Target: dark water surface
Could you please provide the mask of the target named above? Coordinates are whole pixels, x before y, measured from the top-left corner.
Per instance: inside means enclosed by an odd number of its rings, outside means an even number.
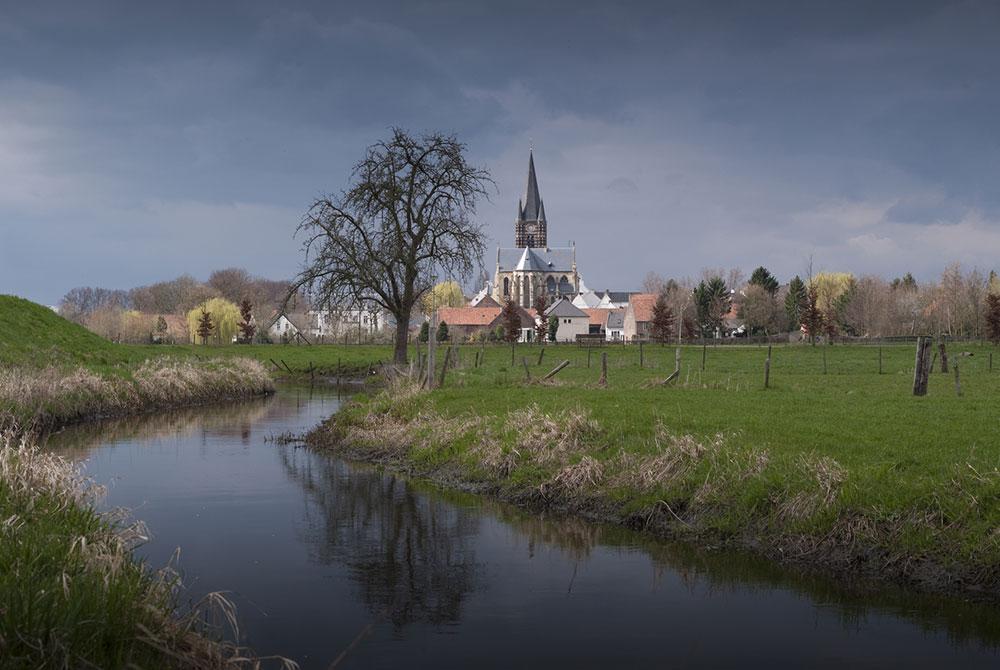
[[[989,667],[1000,667],[1000,609],[892,591],[857,596],[831,580],[804,577],[741,553],[703,551],[573,519],[533,516],[483,498],[443,491],[266,439],[278,434],[305,431],[339,408],[336,392],[327,389],[284,388],[271,399],[78,427],[53,436],[49,444],[87,462],[87,473],[109,488],[108,505],[128,507],[149,526],[154,538],[138,552],[154,566],[163,566],[179,546],[179,565],[192,601],[209,591],[229,591],[239,607],[242,641],[262,654],[283,654],[307,668],[347,667],[575,667]]]

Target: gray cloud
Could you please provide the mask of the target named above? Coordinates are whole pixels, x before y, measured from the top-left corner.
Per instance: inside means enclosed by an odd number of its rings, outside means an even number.
[[[800,271],[810,253],[826,267],[928,276],[953,259],[986,267],[996,263],[1000,202],[994,179],[1000,167],[1000,76],[995,32],[1000,10],[994,2],[628,3],[491,4],[440,2],[331,7],[328,3],[301,3],[290,9],[266,3],[129,5],[68,3],[60,7],[13,6],[0,14],[0,289],[50,303],[75,284],[124,286],[236,264],[276,277],[292,275],[300,257],[291,233],[312,196],[344,186],[354,160],[391,125],[456,132],[496,178],[500,192],[479,211],[497,243],[511,244],[514,207],[524,187],[527,147],[533,143],[553,241],[576,240],[585,278],[590,285],[633,288],[649,268],[674,276],[696,275],[702,266],[767,264],[783,278]]]

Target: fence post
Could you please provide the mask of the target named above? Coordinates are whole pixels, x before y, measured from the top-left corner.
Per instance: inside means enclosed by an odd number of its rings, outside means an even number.
[[[602,351],[602,372],[598,384],[604,388],[607,384],[607,351]]]
[[[928,376],[930,368],[929,361],[929,356],[932,343],[931,338],[921,336],[917,341],[914,371],[913,396],[923,396],[927,394]]]
[[[706,362],[707,348],[707,344],[703,336],[703,349],[702,354],[701,371],[704,372],[705,370]]]
[[[940,373],[948,373],[948,359],[946,349],[946,345],[943,340],[939,343],[938,348],[940,356]]]
[[[527,357],[522,357],[522,361],[526,376],[526,382],[531,380],[530,370],[527,361]]]
[[[765,362],[765,366],[764,385],[765,389],[769,388],[769,379],[771,363],[772,348],[769,344],[767,356]]]
[[[959,364],[956,362],[953,367],[954,367],[955,387],[956,395],[960,397],[962,396],[962,392],[960,380],[959,369]]]

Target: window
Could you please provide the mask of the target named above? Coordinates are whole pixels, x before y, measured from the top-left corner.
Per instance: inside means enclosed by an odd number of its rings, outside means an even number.
[[[559,282],[559,294],[564,296],[572,293],[573,289],[572,285],[568,280],[567,276],[563,276]]]
[[[503,281],[503,293],[506,297],[510,295],[510,285],[509,278],[505,277]]]
[[[556,293],[556,284],[555,280],[552,276],[548,276],[546,280],[546,292],[551,295]]]

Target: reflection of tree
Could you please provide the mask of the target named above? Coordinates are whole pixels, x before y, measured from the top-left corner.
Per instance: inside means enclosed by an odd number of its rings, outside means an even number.
[[[452,505],[435,496],[419,492],[402,479],[363,468],[350,467],[339,461],[299,449],[281,447],[280,453],[288,474],[308,495],[303,531],[304,539],[313,546],[317,560],[323,563],[342,563],[348,566],[358,585],[361,598],[376,614],[387,617],[398,627],[417,621],[436,623],[458,621],[463,600],[475,589],[480,568],[470,541],[478,532],[478,513]]]
[[[70,457],[81,459],[96,447],[124,440],[135,440],[144,441],[168,436],[187,437],[198,433],[236,437],[245,443],[249,440],[251,428],[265,417],[281,410],[282,404],[274,402],[274,396],[238,402],[176,409],[162,412],[111,419],[77,425],[49,437],[47,443],[49,447],[70,450]],[[294,415],[294,407],[288,411]]]

